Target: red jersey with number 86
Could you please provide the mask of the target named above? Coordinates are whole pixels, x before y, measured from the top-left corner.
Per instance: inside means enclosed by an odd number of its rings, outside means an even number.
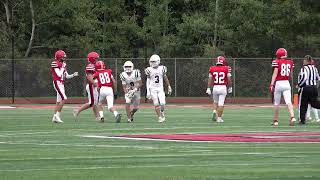
[[[93,75],[98,81],[98,86],[100,87],[104,86],[109,87],[113,87],[113,83],[112,79],[113,75],[112,74],[112,70],[110,69],[105,69],[107,70],[96,71],[94,75]]]
[[[275,59],[274,61],[273,59],[272,66],[274,68],[278,68],[278,73],[276,77],[276,81],[283,80],[289,80],[292,70],[294,66],[294,64],[292,60],[288,59]]]
[[[228,83],[228,76],[229,70],[228,66],[211,66],[209,70],[209,77],[212,77],[213,83],[213,85],[227,85]]]

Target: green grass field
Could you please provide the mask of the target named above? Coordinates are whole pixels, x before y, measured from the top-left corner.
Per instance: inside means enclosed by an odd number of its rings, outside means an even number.
[[[134,123],[126,123],[126,118],[119,124],[115,123],[110,113],[104,112],[107,119],[106,123],[98,123],[93,120],[91,110],[84,111],[80,116],[79,120],[76,124],[72,115],[72,108],[66,106],[62,114],[64,124],[51,124],[52,109],[23,108],[15,109],[0,109],[0,180],[10,179],[14,180],[21,179],[40,179],[44,180],[69,179],[86,180],[90,179],[139,180],[196,180],[229,179],[233,180],[244,179],[279,179],[283,180],[320,179],[320,143],[251,143],[229,142],[201,142],[138,140],[84,137],[85,136],[108,136],[128,134],[177,133],[236,133],[306,131],[319,131],[320,123],[310,123],[306,126],[288,127],[288,114],[283,107],[281,111],[279,127],[271,127],[272,113],[272,108],[226,108],[224,116],[225,123],[221,124],[214,123],[210,120],[211,110],[207,108],[177,107],[171,107],[166,110],[167,121],[163,124],[158,123],[152,108],[143,109],[136,114]],[[118,111],[124,113],[124,108]]]

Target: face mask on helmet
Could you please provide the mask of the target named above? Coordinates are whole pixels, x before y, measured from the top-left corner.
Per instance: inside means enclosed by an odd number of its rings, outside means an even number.
[[[124,72],[125,72],[129,73],[133,71],[134,66],[132,62],[130,61],[126,61],[123,66]]]
[[[150,66],[153,67],[157,67],[160,63],[160,57],[157,55],[155,54],[151,56],[149,62]]]

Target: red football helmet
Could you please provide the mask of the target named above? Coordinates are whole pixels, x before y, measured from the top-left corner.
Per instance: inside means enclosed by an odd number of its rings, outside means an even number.
[[[61,61],[65,60],[66,56],[66,54],[63,50],[59,50],[55,52],[55,60],[60,61]]]
[[[226,61],[225,57],[221,56],[218,56],[216,59],[216,64],[219,65],[217,64],[223,65],[227,62]]]
[[[96,63],[96,62],[99,58],[99,54],[96,52],[90,52],[87,56],[88,63],[89,62],[93,64]]]
[[[276,57],[282,59],[283,58],[287,58],[287,53],[286,49],[282,48],[279,48],[276,52]]]
[[[104,70],[105,68],[105,63],[102,61],[97,61],[95,64],[96,69],[99,70]]]

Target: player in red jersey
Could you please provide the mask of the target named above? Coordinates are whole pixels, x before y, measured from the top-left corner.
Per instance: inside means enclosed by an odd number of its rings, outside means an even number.
[[[226,60],[223,56],[218,56],[216,59],[216,66],[211,66],[209,70],[209,74],[208,85],[206,93],[213,96],[213,109],[212,120],[219,122],[224,122],[222,118],[223,111],[224,107],[224,103],[227,93],[231,93],[232,91],[231,84],[232,86],[231,75],[231,74],[229,70],[229,67],[224,65]],[[211,91],[211,87],[213,86],[212,93]]]
[[[88,108],[92,107],[96,120],[100,121],[99,114],[98,109],[97,111],[98,97],[98,91],[96,86],[94,86],[93,74],[95,73],[95,66],[96,60],[97,62],[99,58],[99,54],[96,52],[91,52],[87,55],[87,59],[88,63],[85,70],[87,82],[86,89],[88,96],[88,103],[83,104],[79,109],[74,109],[73,112],[73,114],[76,120],[78,116],[83,110],[89,109]]]
[[[273,72],[271,82],[269,88],[270,92],[273,94],[274,112],[274,116],[273,120],[272,125],[276,126],[278,125],[279,111],[279,106],[281,99],[282,94],[289,111],[290,115],[289,125],[293,125],[296,120],[294,117],[294,112],[292,103],[291,98],[291,88],[289,80],[292,74],[292,70],[294,66],[294,64],[292,60],[291,59],[287,59],[287,53],[286,49],[282,48],[279,48],[276,52],[276,59],[272,61]]]
[[[55,54],[55,59],[56,60],[51,63],[51,71],[53,79],[53,86],[57,93],[57,97],[55,110],[53,115],[52,122],[59,123],[63,123],[63,122],[60,117],[60,114],[64,104],[67,97],[65,93],[64,83],[64,79],[67,78],[67,79],[72,78],[76,76],[78,76],[78,72],[74,72],[73,74],[69,75],[67,71],[67,65],[65,61],[66,59],[66,53],[62,50],[58,50]]]
[[[115,96],[117,93],[117,85],[115,80],[112,74],[112,70],[110,69],[106,69],[105,64],[103,61],[97,61],[95,65],[96,67],[96,71],[94,75],[93,74],[94,78],[98,80],[98,92],[99,90],[98,106],[99,114],[101,119],[99,120],[104,123],[103,108],[102,104],[106,99],[107,101],[107,106],[109,111],[113,113],[117,123],[119,123],[121,119],[121,114],[118,113],[113,105]]]

